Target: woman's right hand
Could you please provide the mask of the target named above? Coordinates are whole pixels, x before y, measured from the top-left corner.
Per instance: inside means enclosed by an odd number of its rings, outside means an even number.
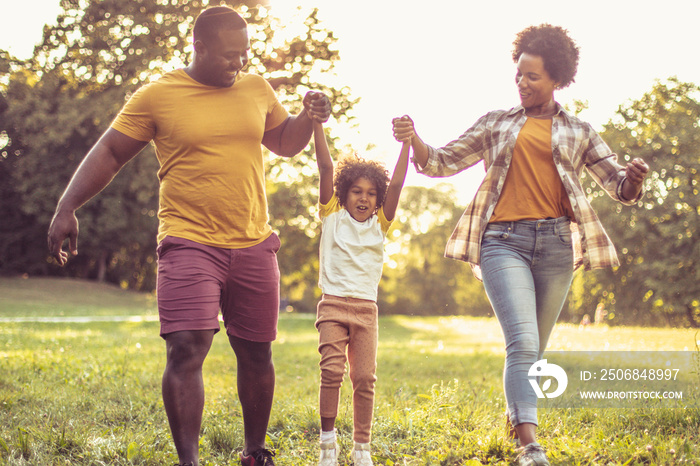
[[[393,133],[396,140],[400,142],[411,142],[412,138],[416,135],[413,121],[408,115],[404,115],[404,116],[392,119],[393,129]]]

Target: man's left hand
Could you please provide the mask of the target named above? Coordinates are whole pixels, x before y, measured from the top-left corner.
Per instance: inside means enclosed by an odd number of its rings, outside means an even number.
[[[324,123],[328,120],[331,114],[331,104],[329,98],[324,93],[317,91],[308,91],[304,97],[303,101],[304,109],[306,112],[310,119]]]

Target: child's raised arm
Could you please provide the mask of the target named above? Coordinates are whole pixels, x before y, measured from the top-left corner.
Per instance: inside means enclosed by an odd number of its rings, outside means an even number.
[[[410,147],[411,147],[410,140],[403,142],[399,157],[397,162],[390,182],[387,191],[383,206],[384,214],[387,220],[392,221],[395,216],[400,196],[405,179],[407,171]]]
[[[334,168],[333,164],[324,132],[322,123],[315,119],[313,123],[314,139],[314,144],[319,174],[319,202],[325,205],[331,200],[333,193],[333,174]]]

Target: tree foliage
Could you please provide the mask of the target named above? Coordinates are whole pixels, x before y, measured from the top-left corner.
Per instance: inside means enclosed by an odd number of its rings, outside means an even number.
[[[602,135],[614,151],[629,155],[624,158],[641,157],[649,164],[651,171],[646,183],[646,194],[636,205],[628,207],[612,202],[591,184],[590,189],[594,205],[609,234],[616,244],[622,265],[614,270],[597,271],[587,285],[590,296],[617,310],[614,321],[622,323],[700,326],[700,86],[672,79],[658,83],[640,99],[620,107],[615,118],[608,123]],[[594,310],[596,302],[589,302],[586,307]]]
[[[319,180],[315,161],[312,157],[313,148],[306,150],[294,158],[297,165],[291,167],[289,162],[273,165],[271,171],[278,182],[268,183],[268,193],[270,221],[273,228],[280,236],[281,246],[277,256],[281,274],[280,287],[282,299],[295,310],[305,312],[313,312],[321,292],[318,287],[319,265],[318,259],[321,224],[318,214],[318,184]]]
[[[109,125],[129,94],[145,82],[186,63],[194,19],[209,3],[198,1],[126,0],[62,0],[62,10],[56,25],[45,27],[43,43],[36,48],[31,60],[21,61],[0,52],[0,177],[4,202],[2,212],[8,220],[1,229],[0,269],[7,273],[45,273],[104,278],[136,289],[153,289],[155,277],[155,234],[157,227],[155,215],[158,205],[157,162],[150,147],[129,163],[108,187],[78,212],[82,230],[79,242],[80,256],[63,269],[49,266],[46,259],[45,232],[60,194],[85,154]],[[265,9],[238,2],[235,6],[250,23],[251,55],[248,69],[267,78],[289,110],[295,113],[301,109],[301,98],[307,89],[319,89],[332,99],[334,117],[347,119],[347,113],[354,103],[347,88],[332,88],[311,80],[332,68],[338,57],[332,32],[324,30],[314,10],[304,21],[305,31],[295,37],[280,39],[281,23]],[[286,163],[271,157],[271,164],[285,164],[284,172],[287,177],[297,177],[308,160],[308,155]]]
[[[198,12],[214,3],[196,0],[60,0],[63,10],[54,26],[45,26],[43,40],[30,60],[18,60],[0,49],[0,272],[63,275],[104,279],[128,287],[147,290],[154,289],[158,197],[157,162],[151,146],[125,166],[113,182],[78,212],[81,224],[80,255],[61,269],[47,259],[45,234],[57,201],[80,161],[108,126],[130,94],[146,82],[186,63],[191,51],[190,32]],[[573,320],[605,303],[615,324],[700,325],[700,175],[700,87],[672,79],[657,85],[640,99],[621,106],[602,134],[615,152],[645,159],[651,167],[644,198],[631,208],[609,200],[591,180],[585,180],[592,203],[618,249],[622,264],[618,269],[576,274],[568,314]],[[444,245],[462,212],[445,186],[432,189],[406,187],[387,246],[389,257],[379,291],[379,307],[384,313],[489,315],[490,308],[482,287],[466,264],[443,258]],[[331,87],[327,78],[339,56],[333,31],[325,30],[315,10],[301,20],[301,32],[287,35],[284,24],[265,8],[247,0],[232,4],[250,22],[251,54],[248,70],[266,77],[291,113],[301,110],[301,98],[308,89],[322,90],[332,99],[334,119],[348,123],[354,103],[348,88]],[[269,155],[267,165],[271,223],[283,242],[279,255],[282,295],[296,310],[313,311],[318,298],[318,244],[321,226],[317,214],[318,176],[312,146],[290,160]],[[338,142],[329,136],[333,153],[339,154]]]
[[[443,184],[433,188],[407,187],[403,190],[394,226],[389,235],[389,263],[385,265],[383,278],[380,284],[380,308],[387,313],[422,315],[489,315],[490,307],[481,283],[474,278],[470,267],[464,262],[444,258],[445,245],[464,209],[453,202],[456,196],[453,187]]]

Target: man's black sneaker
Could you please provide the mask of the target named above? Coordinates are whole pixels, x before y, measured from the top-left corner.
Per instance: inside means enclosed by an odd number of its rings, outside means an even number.
[[[242,466],[274,466],[273,458],[276,454],[266,449],[259,449],[254,452],[250,455],[246,456],[241,452],[240,457]]]

